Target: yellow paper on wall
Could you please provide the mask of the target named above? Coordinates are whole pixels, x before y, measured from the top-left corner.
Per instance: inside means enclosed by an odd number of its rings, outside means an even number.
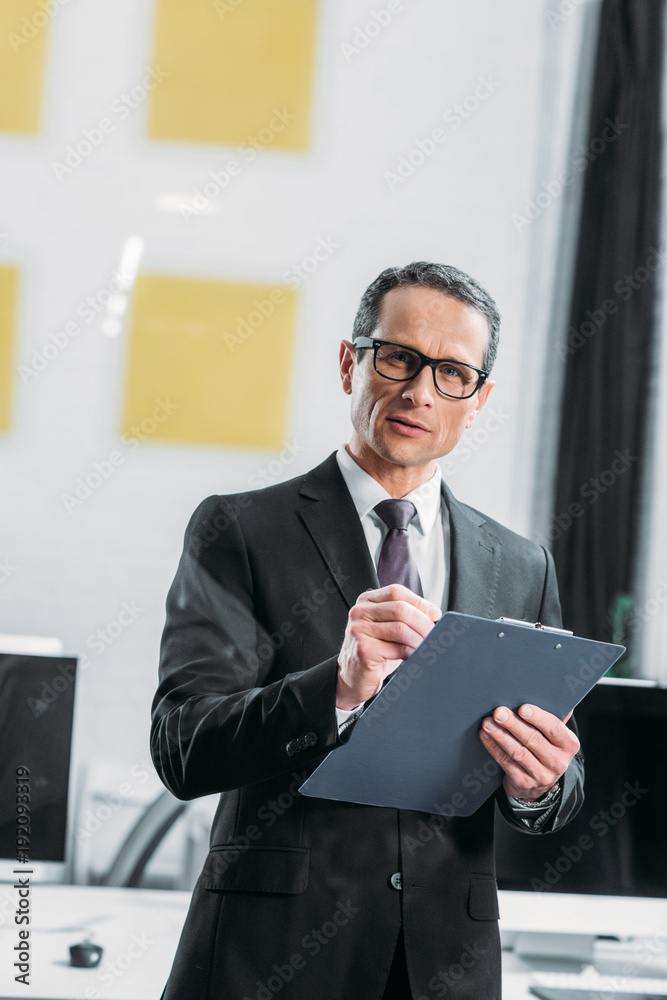
[[[281,448],[286,438],[297,296],[293,290],[271,286],[242,284],[159,275],[142,274],[137,280],[130,324],[126,394],[122,426],[123,432],[137,438],[264,448]]]
[[[50,16],[35,0],[11,0],[0,5],[0,45],[2,49],[0,60],[0,131],[23,133],[37,133],[40,128],[42,96]]]
[[[10,429],[14,368],[13,364],[19,276],[17,267],[2,266],[0,270],[0,432]]]
[[[157,0],[154,44],[153,65],[168,75],[152,93],[148,130],[152,138],[242,146],[242,152],[250,160],[252,148],[300,150],[308,148],[312,97],[317,0]]]

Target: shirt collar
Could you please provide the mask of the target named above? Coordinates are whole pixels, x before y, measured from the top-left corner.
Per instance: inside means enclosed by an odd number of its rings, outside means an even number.
[[[390,499],[389,495],[379,482],[362,469],[349,454],[344,444],[340,446],[336,455],[339,467],[361,520],[368,514],[377,520],[378,515],[374,514],[374,507],[383,500]],[[442,476],[440,466],[436,464],[436,470],[430,479],[406,495],[404,499],[408,499],[414,503],[417,513],[413,523],[422,534],[427,534],[433,527],[441,509],[441,482]]]

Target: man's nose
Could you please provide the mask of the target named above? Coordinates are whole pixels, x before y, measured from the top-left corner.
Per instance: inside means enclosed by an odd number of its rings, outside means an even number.
[[[433,371],[429,366],[425,366],[419,373],[408,382],[406,382],[402,393],[402,397],[411,399],[415,405],[428,405],[433,403],[436,393],[433,377]]]

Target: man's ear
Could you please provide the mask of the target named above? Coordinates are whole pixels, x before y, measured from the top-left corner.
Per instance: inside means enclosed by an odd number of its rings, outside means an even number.
[[[485,404],[495,383],[495,382],[486,381],[482,387],[476,394],[474,398],[475,404],[470,412],[465,426],[468,428],[473,424],[479,412]]]
[[[351,394],[352,375],[356,358],[354,346],[352,342],[344,340],[340,344],[339,360],[341,377],[343,389],[346,394]]]

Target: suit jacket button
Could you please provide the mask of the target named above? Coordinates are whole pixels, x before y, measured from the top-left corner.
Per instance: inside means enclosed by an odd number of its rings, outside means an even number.
[[[286,749],[287,755],[291,756],[298,751],[298,747],[294,745],[297,741],[293,740],[287,744]]]
[[[395,872],[390,878],[390,883],[393,888],[397,890],[402,890],[402,876],[401,872]]]
[[[310,747],[316,745],[318,740],[317,735],[313,732],[309,732],[305,737],[306,745]]]

